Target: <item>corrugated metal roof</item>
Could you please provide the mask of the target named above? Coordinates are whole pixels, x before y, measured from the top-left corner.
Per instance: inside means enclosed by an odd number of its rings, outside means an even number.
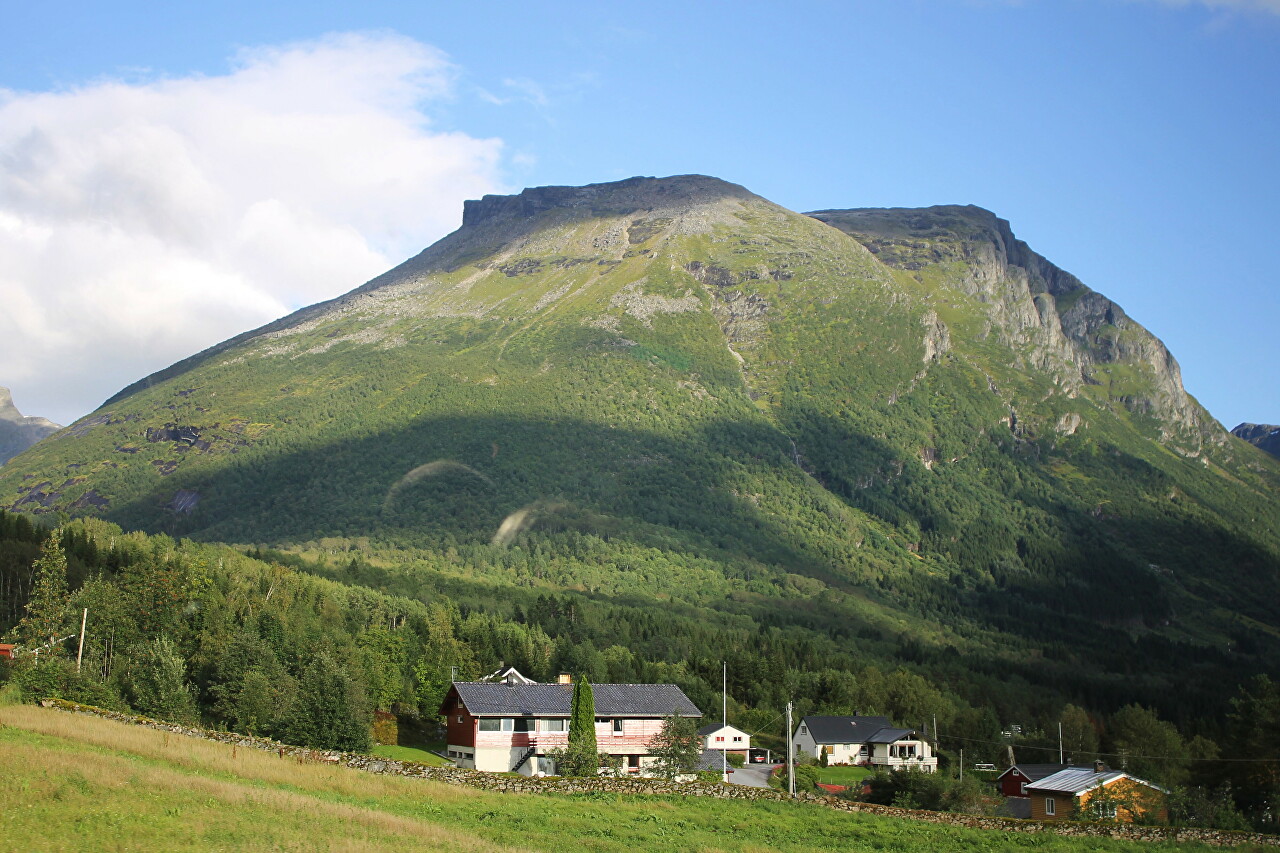
[[[569,716],[573,688],[569,685],[455,682],[453,686],[467,709],[473,716]],[[596,715],[606,717],[650,717],[671,716],[698,717],[702,714],[675,684],[592,684]]]
[[[1027,791],[1031,790],[1066,793],[1077,795],[1126,775],[1120,771],[1108,770],[1100,772],[1090,768],[1078,768],[1070,767],[1027,785]]]

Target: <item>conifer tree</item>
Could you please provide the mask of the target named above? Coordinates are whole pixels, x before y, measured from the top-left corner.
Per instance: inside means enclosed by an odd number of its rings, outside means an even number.
[[[571,700],[571,709],[567,749],[556,752],[556,761],[564,776],[594,776],[599,767],[595,726],[595,714],[593,690],[588,680],[584,676],[575,683]]]
[[[26,606],[26,613],[18,628],[18,635],[23,645],[29,648],[36,648],[52,642],[65,629],[69,614],[69,598],[67,584],[67,559],[61,543],[61,528],[50,533],[41,546],[40,555],[33,565],[35,583]],[[54,647],[45,654],[55,654],[60,650]]]

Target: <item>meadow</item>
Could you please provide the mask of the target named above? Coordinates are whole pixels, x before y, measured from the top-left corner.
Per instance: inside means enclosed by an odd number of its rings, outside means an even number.
[[[26,705],[0,707],[0,762],[8,791],[1,850],[290,850],[549,850],[572,844],[584,850],[718,850],[971,851],[1018,850],[1056,851],[1195,850],[1199,845],[1141,844],[1104,839],[969,830],[864,814],[837,813],[816,805],[781,802],[745,802],[657,796],[496,794],[413,779],[373,775],[338,767],[299,763],[270,754]]]

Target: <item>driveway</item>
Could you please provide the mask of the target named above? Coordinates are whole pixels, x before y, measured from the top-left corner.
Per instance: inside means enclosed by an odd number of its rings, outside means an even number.
[[[774,765],[766,764],[749,764],[736,769],[729,776],[729,783],[734,784],[753,787],[768,788],[768,779]]]

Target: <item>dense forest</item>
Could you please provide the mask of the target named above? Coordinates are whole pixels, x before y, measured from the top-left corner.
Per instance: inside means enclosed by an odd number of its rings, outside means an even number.
[[[539,681],[569,671],[599,682],[674,682],[705,710],[717,706],[721,660],[728,663],[731,721],[775,748],[783,742],[782,708],[793,700],[798,714],[879,713],[919,729],[937,742],[947,770],[963,748],[968,761],[1002,761],[1010,745],[1019,761],[1056,761],[1060,723],[1066,755],[1077,763],[1101,759],[1176,789],[1191,819],[1271,829],[1280,761],[1280,685],[1260,675],[1229,690],[1229,711],[1220,719],[1177,727],[1151,707],[1131,702],[1118,707],[1078,704],[1020,685],[1016,673],[976,672],[966,663],[906,647],[889,649],[884,639],[773,625],[739,613],[710,622],[698,612],[605,602],[587,592],[550,595],[516,586],[500,600],[460,580],[447,592],[411,592],[413,574],[376,567],[357,555],[338,563],[259,549],[249,551],[131,532],[99,520],[76,520],[47,531],[22,516],[0,513],[0,629],[19,646],[17,658],[0,671],[31,697],[53,695],[96,705],[276,737],[288,742],[358,750],[369,748],[371,714],[383,710],[430,728],[451,676],[472,679],[507,662]],[[80,617],[89,611],[81,660],[77,662]]]

